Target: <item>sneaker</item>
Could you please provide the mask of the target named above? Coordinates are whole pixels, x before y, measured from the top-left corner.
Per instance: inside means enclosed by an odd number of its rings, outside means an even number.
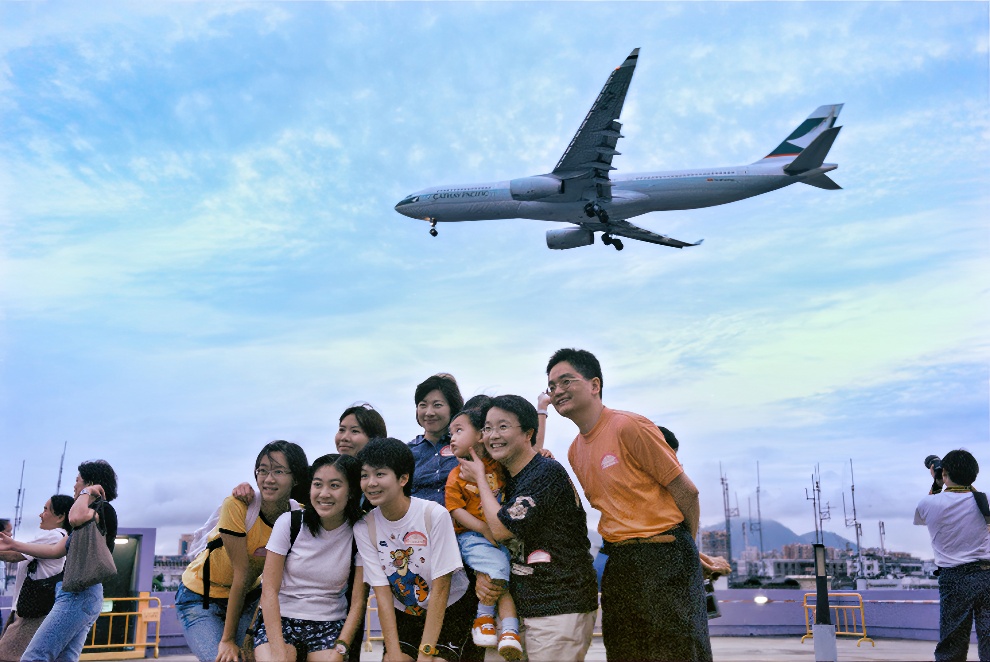
[[[496,630],[494,618],[488,615],[484,615],[476,618],[473,625],[472,632],[472,636],[474,644],[480,647],[495,647],[497,644]]]
[[[523,650],[519,634],[513,631],[503,631],[498,642],[498,653],[506,660],[514,661],[522,658],[523,654]]]

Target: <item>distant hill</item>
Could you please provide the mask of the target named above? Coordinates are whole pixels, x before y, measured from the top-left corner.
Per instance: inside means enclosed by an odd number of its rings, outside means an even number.
[[[815,533],[811,532],[799,535],[784,525],[772,519],[764,519],[762,523],[763,532],[763,548],[766,553],[772,550],[781,550],[785,544],[802,543],[810,544],[815,542]],[[742,522],[737,518],[733,518],[731,522],[731,538],[733,557],[737,559],[744,548],[743,539]],[[824,531],[824,545],[844,550],[847,544],[855,551],[856,544],[843,537],[829,531]],[[759,532],[748,532],[748,545],[759,548]],[[702,527],[702,531],[724,530],[724,522],[713,525]]]

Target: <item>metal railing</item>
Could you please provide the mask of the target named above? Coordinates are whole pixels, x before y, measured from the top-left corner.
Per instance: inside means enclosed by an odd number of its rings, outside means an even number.
[[[850,636],[858,638],[857,647],[864,641],[869,641],[875,648],[875,642],[866,634],[865,614],[862,597],[859,593],[828,593],[829,607],[832,623],[836,626],[836,636]],[[812,627],[816,618],[816,603],[809,603],[809,598],[817,598],[815,593],[805,593],[803,603],[806,625],[806,633],[801,639],[802,644],[806,638],[813,638]],[[855,599],[854,603],[841,604],[842,602]],[[838,603],[832,601],[836,599]]]
[[[84,646],[80,660],[106,660],[145,659],[147,647],[153,647],[155,659],[159,657],[161,617],[162,608],[160,599],[142,591],[137,597],[104,598],[104,608],[109,602],[111,609],[100,614]],[[113,607],[116,602],[127,603],[137,603],[136,610],[128,611],[116,611]],[[107,623],[106,631],[97,643],[97,634],[101,627],[101,621]],[[148,625],[154,625],[154,634],[153,641],[149,642]],[[115,639],[123,639],[117,643],[113,643]]]

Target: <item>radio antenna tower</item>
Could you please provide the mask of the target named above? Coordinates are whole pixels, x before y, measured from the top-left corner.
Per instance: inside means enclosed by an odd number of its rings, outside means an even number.
[[[863,555],[861,543],[862,527],[857,518],[855,500],[855,490],[852,460],[850,458],[851,485],[852,519],[846,515],[845,501],[843,492],[843,511],[846,528],[854,528],[856,537],[857,555],[857,577],[864,577],[864,568]]]
[[[885,577],[887,573],[885,561],[885,529],[883,521],[879,521],[879,534],[880,538],[881,554],[882,573]]]
[[[733,563],[731,540],[731,517],[739,517],[739,512],[738,505],[735,509],[731,507],[729,497],[729,486],[727,478],[722,472],[721,463],[720,464],[720,473],[723,497],[725,520],[726,542],[726,547],[727,559],[730,565],[733,569],[731,574],[735,574],[735,567]]]
[[[764,550],[761,513],[760,504],[760,493],[761,489],[760,484],[759,462],[757,460],[757,477],[758,481],[756,493],[757,507],[757,521],[756,530],[759,534],[759,546],[761,565],[761,573],[762,571],[762,561],[764,554]],[[752,523],[750,525],[750,530],[754,531]]]
[[[824,535],[823,522],[830,519],[830,503],[822,504],[821,498],[820,477],[820,469],[817,463],[812,478],[812,491],[810,496],[806,487],[806,500],[811,500],[813,503],[813,515],[815,522],[816,543],[824,544]]]
[[[57,483],[56,494],[60,494],[61,492],[60,488],[65,456],[67,445],[67,441],[64,442],[62,457],[61,457],[59,470]]]
[[[12,523],[12,537],[14,536],[21,522],[24,501],[25,491],[23,487],[23,480],[26,461],[22,460],[22,467],[19,485],[15,504],[14,517]]]

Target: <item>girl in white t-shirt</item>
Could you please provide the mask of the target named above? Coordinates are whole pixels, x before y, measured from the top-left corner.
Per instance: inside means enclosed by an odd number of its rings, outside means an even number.
[[[65,561],[64,557],[52,559],[38,558],[12,551],[0,552],[0,561],[18,564],[11,605],[13,609],[0,639],[0,662],[19,661],[33,636],[44,620],[45,614],[33,617],[27,617],[18,613],[16,609],[22,586],[29,573],[34,580],[54,577],[62,572]],[[53,545],[60,542],[72,528],[68,521],[68,514],[74,502],[72,498],[66,495],[54,495],[45,504],[40,517],[40,533],[31,542],[35,544]]]
[[[254,638],[256,660],[260,662],[296,659],[296,650],[303,652],[306,660],[338,662],[348,659],[350,648],[361,643],[358,628],[363,613],[365,600],[363,575],[359,559],[355,559],[352,526],[360,517],[360,463],[351,456],[328,454],[317,459],[311,467],[310,506],[303,510],[283,514],[276,522],[268,542],[263,576],[261,604],[262,618]],[[351,567],[356,562],[354,585],[349,609],[346,595]]]

